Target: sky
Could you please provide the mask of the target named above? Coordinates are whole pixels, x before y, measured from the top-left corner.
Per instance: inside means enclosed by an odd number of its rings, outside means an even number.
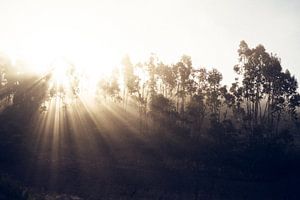
[[[233,67],[238,61],[237,49],[241,40],[245,40],[251,48],[263,43],[268,52],[276,53],[281,59],[283,68],[287,68],[300,80],[300,0],[226,0],[222,1],[210,0],[80,0],[0,0],[0,51],[10,56],[14,62],[25,60],[35,66],[36,69],[45,69],[52,62],[59,57],[63,57],[80,66],[91,66],[105,71],[120,64],[122,57],[127,54],[132,58],[133,62],[144,61],[154,52],[165,63],[174,63],[180,59],[181,55],[186,54],[192,57],[194,67],[218,68],[223,74],[225,83],[231,83],[234,79]]]

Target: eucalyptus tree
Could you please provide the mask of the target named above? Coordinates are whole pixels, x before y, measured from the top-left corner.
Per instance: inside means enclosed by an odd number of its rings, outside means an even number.
[[[152,54],[147,62],[145,62],[145,69],[147,73],[148,77],[147,83],[149,96],[151,98],[152,96],[156,94],[157,88],[157,83],[156,85],[157,78],[157,74],[156,72],[158,64],[158,58],[153,54]]]
[[[212,122],[220,122],[221,102],[221,82],[223,78],[222,74],[216,69],[212,69],[212,70],[208,72],[207,78],[207,82],[208,86],[206,91],[207,105],[210,112],[210,118]]]
[[[184,114],[185,108],[185,100],[188,93],[187,89],[190,84],[190,80],[193,68],[192,67],[192,61],[190,56],[184,55],[183,55],[180,60],[180,61],[175,64],[173,68],[176,74],[177,89],[176,94],[178,98],[177,99],[177,110],[182,114]],[[179,109],[179,99],[181,100],[180,102],[181,104]]]
[[[270,128],[272,133],[277,135],[280,127],[280,122],[288,116],[291,121],[297,117],[296,112],[296,107],[298,107],[300,102],[299,95],[297,91],[298,84],[296,79],[292,76],[288,70],[284,71],[286,72],[281,72],[273,76],[271,84],[272,88],[267,87],[270,91],[268,96],[266,105],[267,111],[267,120],[265,120],[269,126],[269,130]],[[268,85],[270,84],[265,84]]]
[[[158,59],[153,53],[146,62],[137,64],[135,69],[135,73],[138,77],[138,88],[137,93],[135,99],[139,106],[140,114],[144,117],[146,117],[148,103],[158,91],[157,90],[157,81],[158,77],[157,73]]]
[[[194,89],[190,90],[192,95],[191,96],[190,101],[187,103],[186,110],[188,121],[191,125],[191,128],[192,136],[198,136],[194,134],[196,134],[200,132],[203,132],[203,125],[204,121],[207,116],[207,104],[206,102],[207,98],[206,94],[208,86],[208,82],[207,80],[208,74],[206,68],[199,68],[201,69],[193,70],[193,88]]]
[[[203,93],[199,93],[193,95],[190,100],[187,104],[186,109],[187,121],[190,125],[191,131],[191,133],[193,137],[198,136],[198,133],[203,132],[203,123],[206,116],[206,112],[207,108],[205,101],[205,96]]]
[[[138,91],[139,78],[138,77],[134,72],[134,66],[131,61],[129,56],[128,55],[124,57],[122,61],[123,67],[123,86],[124,86],[123,90],[124,108],[126,109],[128,103],[128,99],[129,95],[132,95]]]
[[[154,64],[150,60],[149,63],[145,62],[146,63],[138,63],[138,64],[134,66],[134,72],[137,78],[136,92],[131,94],[131,96],[135,102],[139,113],[140,130],[143,131],[147,130],[147,111],[148,103],[151,98],[155,92],[155,87],[156,89],[154,78],[154,73],[153,71],[155,68]]]
[[[245,41],[241,41],[240,46],[238,51],[239,55],[239,64],[234,67],[234,70],[242,77],[241,86],[236,83],[230,88],[234,95],[237,103],[236,108],[241,109],[239,110],[245,109],[244,122],[245,127],[252,135],[254,134],[263,133],[264,135],[277,133],[281,122],[286,113],[295,116],[295,112],[296,108],[299,104],[297,89],[297,80],[288,71],[283,72],[281,65],[280,59],[276,56],[268,53],[261,44],[254,48],[250,49]],[[244,105],[241,106],[242,101]]]
[[[158,76],[158,81],[159,79],[161,83],[159,89],[160,87],[161,92],[166,98],[170,98],[173,97],[173,92],[176,86],[176,74],[172,68],[172,67],[161,62],[160,62],[157,67],[156,72]]]
[[[101,91],[101,93],[105,100],[108,98],[106,97],[110,98],[111,101],[116,102],[120,102],[122,99],[120,95],[119,77],[119,73],[118,69],[114,69],[109,77],[105,78],[102,78],[99,82],[99,88]]]
[[[149,110],[148,112],[152,119],[154,124],[154,129],[168,128],[175,127],[178,114],[177,116],[176,108],[173,101],[171,99],[167,98],[161,94],[155,94],[149,103]]]
[[[220,88],[220,91],[222,102],[223,116],[222,121],[230,120],[228,118],[228,111],[231,110],[232,110],[236,103],[236,99],[234,95],[229,92],[226,85],[225,85]]]

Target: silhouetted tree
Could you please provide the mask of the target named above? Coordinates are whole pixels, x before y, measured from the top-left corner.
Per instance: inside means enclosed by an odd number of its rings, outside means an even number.
[[[283,73],[280,61],[277,57],[271,54],[267,53],[264,47],[260,45],[253,49],[249,48],[246,42],[242,41],[238,51],[240,59],[240,63],[233,68],[238,74],[242,76],[242,85],[238,87],[238,82],[234,83],[231,88],[231,91],[235,97],[236,101],[234,108],[241,111],[245,110],[243,119],[245,130],[250,130],[251,135],[260,134],[270,137],[279,133],[280,123],[287,113],[295,117],[295,110],[298,104],[296,99],[298,98],[297,87],[298,87],[296,79],[287,71]],[[244,105],[240,106],[243,101]]]
[[[156,71],[158,75],[158,79],[162,82],[160,84],[161,92],[165,97],[170,98],[173,96],[173,91],[176,86],[176,75],[172,69],[173,68],[169,66],[162,63],[159,63]]]
[[[99,81],[99,85],[100,92],[103,96],[105,100],[106,100],[108,96],[113,102],[120,102],[122,99],[120,95],[120,89],[118,81],[119,79],[119,73],[118,69],[114,69],[111,74],[108,78],[103,78]]]
[[[123,67],[123,75],[124,87],[123,94],[124,104],[125,108],[126,108],[128,101],[128,97],[134,93],[138,91],[138,78],[134,73],[134,67],[131,61],[129,56],[125,56],[122,61]]]
[[[163,127],[165,128],[173,126],[175,126],[177,115],[176,109],[174,103],[169,99],[165,97],[161,94],[157,94],[159,95],[154,95],[149,104],[149,114],[151,117],[154,123],[154,127],[158,126],[159,128]]]
[[[178,98],[177,101],[177,109],[183,116],[185,109],[185,101],[187,93],[187,89],[190,83],[190,78],[192,71],[192,64],[191,57],[184,55],[183,55],[180,60],[175,66],[174,64],[174,68],[176,75],[177,89],[176,94]],[[179,109],[179,107],[179,99],[181,99],[181,104]]]
[[[216,69],[212,69],[212,70],[208,72],[207,81],[208,85],[206,93],[207,99],[207,103],[210,113],[210,117],[211,121],[218,122],[220,122],[221,102],[221,86],[222,74]]]

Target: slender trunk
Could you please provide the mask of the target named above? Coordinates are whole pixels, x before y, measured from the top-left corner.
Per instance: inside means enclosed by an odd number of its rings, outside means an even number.
[[[179,89],[179,83],[177,86],[177,98],[176,109],[178,113],[179,111],[179,93],[178,95]]]

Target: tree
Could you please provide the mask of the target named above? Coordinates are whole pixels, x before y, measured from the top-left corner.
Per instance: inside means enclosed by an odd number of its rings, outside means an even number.
[[[191,131],[193,136],[198,133],[203,131],[202,127],[203,127],[204,118],[206,117],[206,110],[207,108],[205,102],[205,96],[201,93],[197,94],[194,94],[191,99],[188,103],[186,109],[186,110],[188,121],[191,125]]]
[[[123,82],[124,86],[123,93],[124,105],[125,109],[126,109],[128,101],[128,96],[133,94],[138,91],[138,83],[139,85],[138,78],[139,77],[134,74],[134,67],[131,61],[129,56],[125,56],[122,61],[123,67]]]
[[[280,123],[284,117],[284,113],[295,115],[295,110],[298,104],[297,81],[288,71],[282,73],[282,69],[280,59],[275,55],[267,53],[265,49],[262,45],[258,45],[256,48],[250,49],[245,41],[241,41],[239,51],[238,49],[240,63],[234,67],[234,69],[238,75],[242,76],[242,85],[239,87],[237,82],[232,85],[231,90],[236,100],[236,105],[234,108],[241,110],[245,109],[245,114],[243,119],[245,130],[250,130],[251,135],[264,133],[265,137],[278,134]],[[240,106],[243,101],[244,105]]]
[[[222,74],[216,69],[212,69],[212,70],[208,72],[207,81],[208,85],[206,93],[207,99],[207,104],[210,112],[210,116],[211,122],[220,122],[221,94],[221,86]]]
[[[192,73],[192,62],[191,57],[184,55],[183,55],[180,60],[175,66],[174,64],[174,70],[176,74],[177,82],[177,90],[176,94],[178,98],[177,101],[177,109],[183,116],[185,109],[185,99],[188,92],[187,91],[188,86],[191,84],[192,80],[190,78],[192,77],[190,77]],[[181,99],[181,101],[180,110],[179,108],[179,99]]]
[[[165,127],[171,127],[175,125],[176,121],[177,114],[174,103],[169,99],[165,97],[161,94],[156,94],[158,95],[154,95],[149,104],[149,114],[151,117],[154,123],[154,127],[158,125],[159,128]]]
[[[120,95],[120,89],[118,81],[119,76],[119,72],[118,69],[114,69],[110,76],[111,77],[101,79],[99,82],[99,88],[101,91],[101,93],[106,100],[107,96],[113,101],[116,102],[120,102],[122,99]]]
[[[175,75],[173,68],[168,65],[162,64],[164,63],[159,63],[157,67],[156,72],[158,75],[158,80],[160,80],[160,87],[161,92],[165,97],[170,98],[173,96],[173,91],[176,86],[176,73]]]

